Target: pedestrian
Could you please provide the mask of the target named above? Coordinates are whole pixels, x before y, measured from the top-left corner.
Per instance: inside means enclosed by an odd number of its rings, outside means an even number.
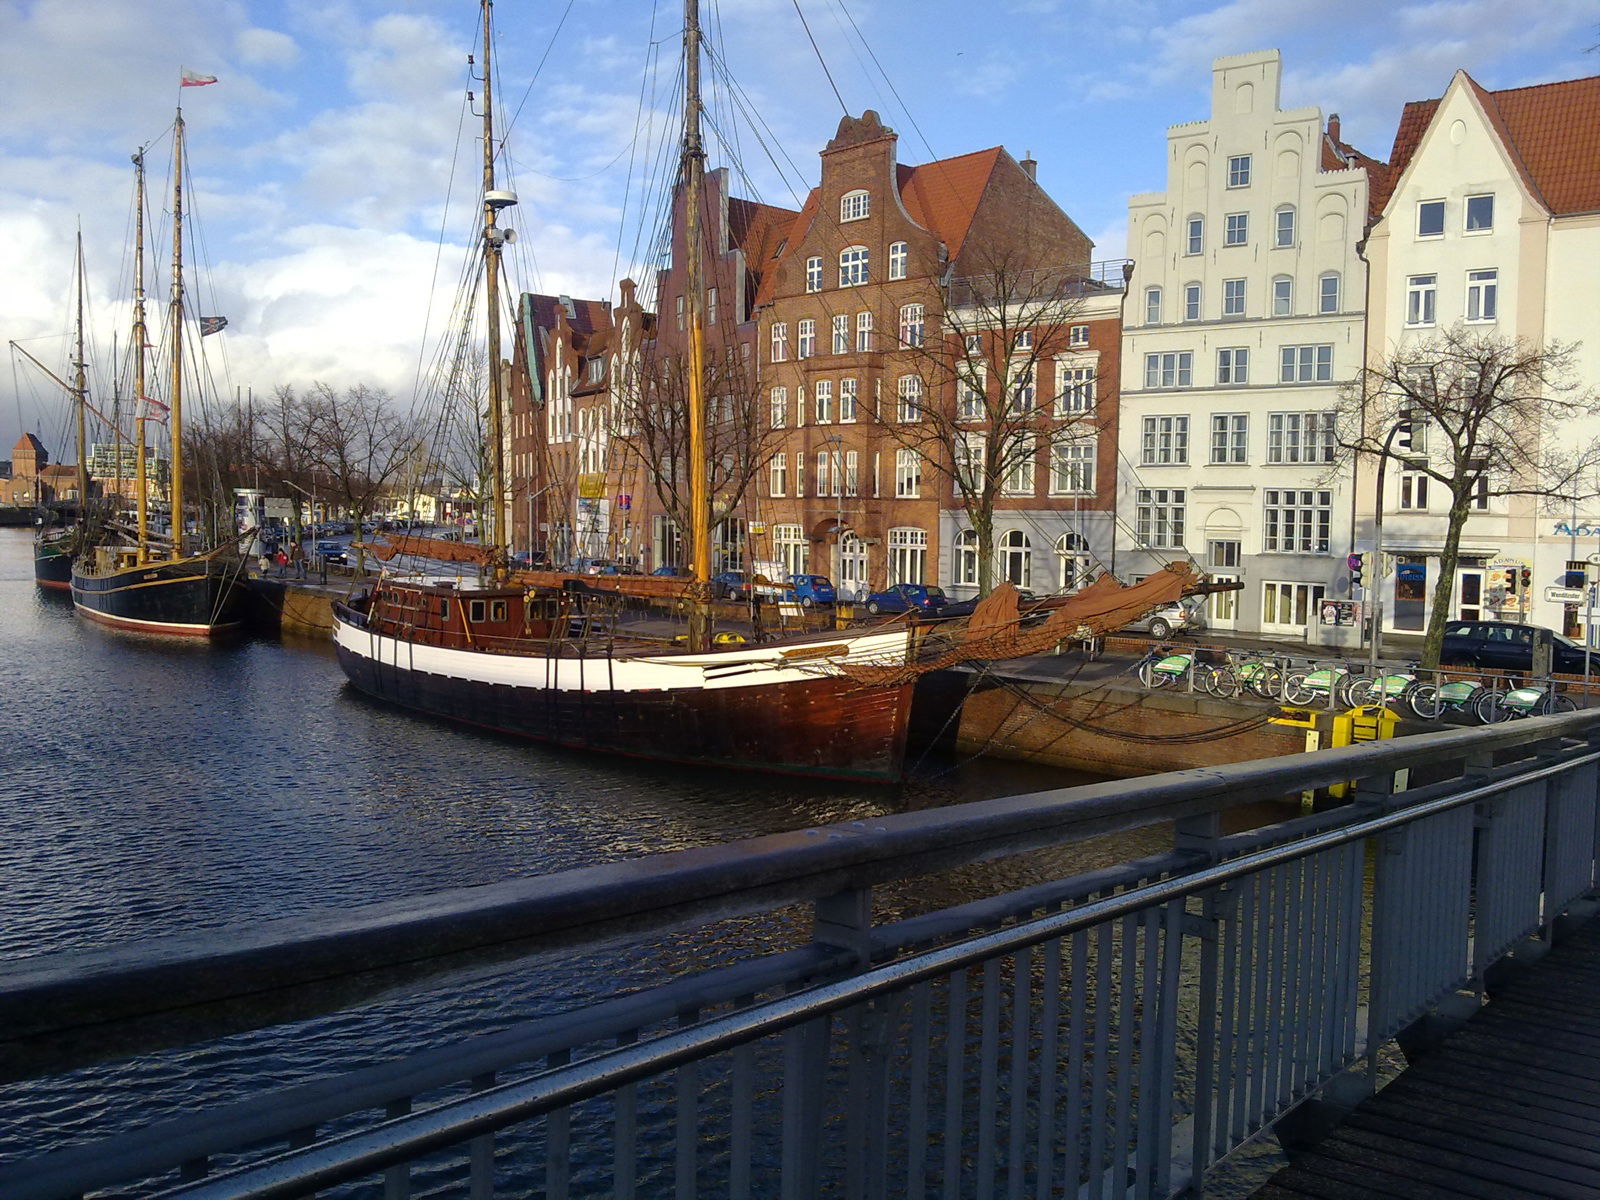
[[[279,577],[282,578],[285,574],[289,559],[287,553],[280,548],[276,553],[275,560],[279,569]]]

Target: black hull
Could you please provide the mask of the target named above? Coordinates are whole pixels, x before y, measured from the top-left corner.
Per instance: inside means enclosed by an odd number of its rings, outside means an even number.
[[[74,556],[70,549],[61,548],[51,543],[42,541],[35,544],[34,568],[35,579],[38,586],[60,591],[70,591]]]
[[[183,637],[211,637],[233,632],[240,627],[241,590],[235,565],[198,557],[174,562],[157,562],[100,575],[74,570],[70,579],[74,605],[83,616],[102,624],[127,631]]]
[[[371,697],[439,718],[570,748],[673,763],[855,781],[892,782],[902,778],[912,686],[867,686],[836,676],[770,686],[720,690],[630,692],[615,690],[576,691],[523,687],[450,677],[379,662],[336,644],[339,663],[354,686]]]

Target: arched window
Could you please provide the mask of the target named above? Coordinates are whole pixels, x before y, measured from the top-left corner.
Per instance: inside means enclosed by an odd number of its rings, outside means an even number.
[[[1059,586],[1062,592],[1075,592],[1090,583],[1093,567],[1086,540],[1077,533],[1067,532],[1056,539],[1055,548]]]
[[[1031,542],[1027,535],[1019,530],[1011,530],[1002,536],[999,547],[999,562],[1002,578],[1022,588],[1031,586]]]
[[[978,536],[975,530],[965,530],[956,535],[954,546],[955,553],[954,582],[959,585],[975,585],[978,581]]]
[[[870,202],[869,193],[863,189],[847,192],[841,197],[840,206],[840,218],[841,222],[853,221],[865,218],[870,214]]]
[[[861,286],[869,281],[869,252],[866,247],[857,245],[845,248],[839,255],[839,287]]]

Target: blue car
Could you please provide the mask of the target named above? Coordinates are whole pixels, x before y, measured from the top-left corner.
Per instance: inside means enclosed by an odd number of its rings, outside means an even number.
[[[914,611],[924,615],[937,615],[946,605],[949,600],[940,587],[930,585],[898,583],[883,591],[870,593],[866,602],[867,611],[872,614]]]
[[[796,574],[788,576],[788,582],[793,590],[794,596],[804,608],[819,605],[833,605],[836,601],[836,593],[833,583],[824,575]]]
[[[330,541],[317,541],[314,546],[313,555],[315,559],[328,564],[346,565],[350,562],[349,547],[342,543]]]

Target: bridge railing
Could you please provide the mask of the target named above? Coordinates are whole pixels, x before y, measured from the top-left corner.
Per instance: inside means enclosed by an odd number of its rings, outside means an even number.
[[[809,903],[808,940],[496,1033],[0,1168],[0,1193],[19,1200],[133,1186],[195,1197],[294,1195],[379,1179],[386,1194],[821,1195],[1168,1195],[1198,1190],[1216,1162],[1309,1100],[1372,1086],[1381,1048],[1443,1007],[1478,995],[1509,953],[1527,954],[1595,883],[1600,714],[1578,713],[839,825],[216,935],[13,963],[0,979],[0,1067],[11,1080],[306,1015],[494,961],[638,942],[648,933]],[[874,888],[1160,821],[1175,823],[1171,851],[899,919],[873,920]],[[1243,833],[1222,831],[1228,808],[1354,779],[1356,803]],[[1457,776],[1396,794],[1396,772],[1449,767]]]

